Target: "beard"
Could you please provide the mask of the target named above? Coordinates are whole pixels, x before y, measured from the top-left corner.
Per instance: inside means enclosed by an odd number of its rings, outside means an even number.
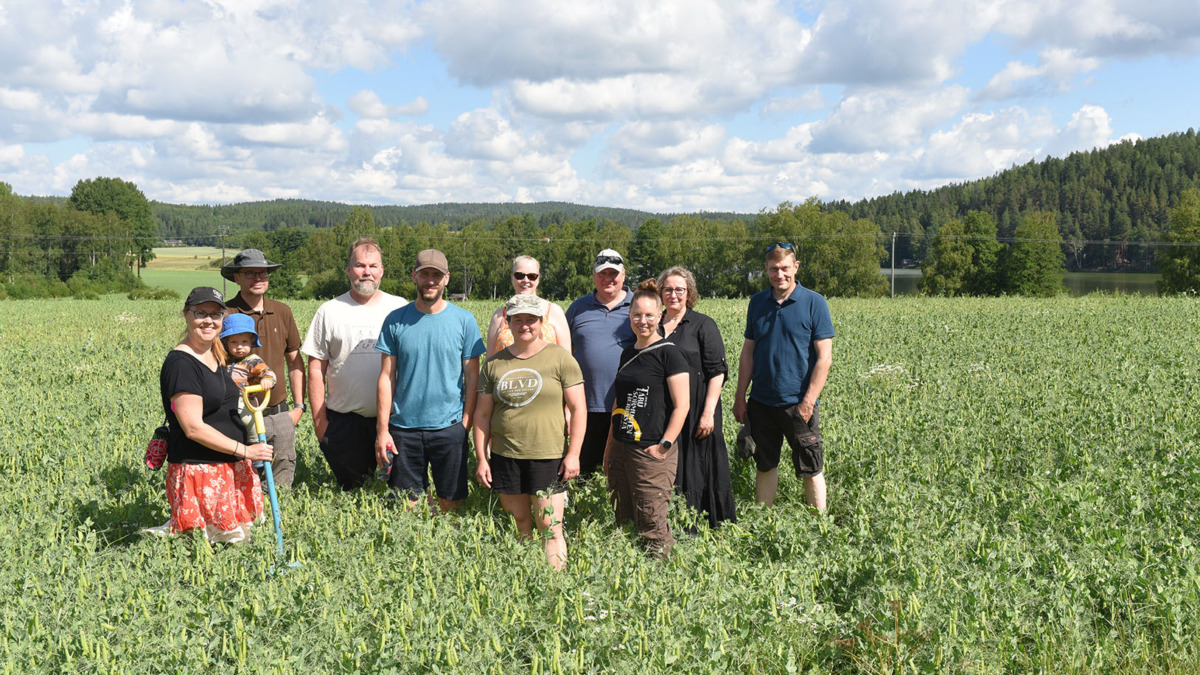
[[[379,284],[373,280],[369,279],[358,279],[351,282],[352,289],[356,294],[368,297],[374,295],[379,288]]]
[[[422,300],[429,304],[433,304],[439,301],[443,295],[444,287],[440,286],[438,287],[428,288],[424,288],[419,291]]]

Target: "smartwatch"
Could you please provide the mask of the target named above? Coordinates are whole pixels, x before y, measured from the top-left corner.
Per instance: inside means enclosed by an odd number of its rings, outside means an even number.
[[[659,442],[661,446],[665,451],[669,451],[673,447],[674,443],[673,441],[664,439]]]

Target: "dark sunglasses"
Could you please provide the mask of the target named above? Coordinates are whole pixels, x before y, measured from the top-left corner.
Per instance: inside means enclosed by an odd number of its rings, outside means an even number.
[[[785,242],[780,242],[769,245],[764,253],[769,254],[773,251],[778,248],[782,248],[786,250],[794,252],[794,248],[792,244]]]
[[[513,272],[513,277],[518,280],[523,280],[527,279],[530,281],[537,281],[539,277],[538,273]]]
[[[623,265],[623,259],[618,256],[600,256],[596,258],[595,265],[597,266],[605,264],[610,264]]]

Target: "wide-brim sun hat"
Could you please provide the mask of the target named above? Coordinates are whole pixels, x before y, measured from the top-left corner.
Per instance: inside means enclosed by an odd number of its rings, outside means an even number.
[[[235,281],[234,274],[239,271],[246,268],[259,268],[271,270],[281,267],[281,264],[270,262],[262,251],[257,249],[245,249],[236,254],[232,260],[221,268],[221,276],[230,281]]]

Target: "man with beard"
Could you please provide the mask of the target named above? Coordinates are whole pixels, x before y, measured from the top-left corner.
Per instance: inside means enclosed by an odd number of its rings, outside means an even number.
[[[221,268],[221,275],[241,287],[239,293],[227,303],[227,312],[247,314],[252,317],[261,346],[254,348],[253,353],[261,357],[272,371],[280,375],[286,372],[287,376],[278,378],[262,415],[268,444],[274,447],[272,469],[274,483],[281,487],[291,487],[296,470],[295,429],[304,412],[305,373],[303,360],[300,354],[301,338],[290,307],[284,303],[265,297],[269,284],[269,273],[282,265],[268,261],[260,249],[245,249],[234,256],[233,260]],[[294,401],[292,406],[286,402],[289,387]]]
[[[371,238],[360,238],[351,245],[346,271],[351,287],[349,291],[321,305],[314,316],[301,351],[308,356],[308,393],[315,433],[322,451],[339,486],[347,491],[360,487],[373,472],[376,464],[374,449],[377,407],[375,384],[379,378],[380,362],[375,346],[383,322],[391,312],[406,305],[406,300],[379,290],[384,271],[379,245]]]
[[[442,513],[458,509],[466,497],[468,440],[477,397],[476,386],[479,374],[479,357],[486,350],[474,315],[448,302],[443,295],[450,277],[446,255],[430,248],[418,253],[412,277],[419,293],[413,302],[388,314],[375,348],[382,353],[378,384],[375,453],[378,466],[389,469],[389,487],[406,493],[412,507],[428,489],[430,469]]]

